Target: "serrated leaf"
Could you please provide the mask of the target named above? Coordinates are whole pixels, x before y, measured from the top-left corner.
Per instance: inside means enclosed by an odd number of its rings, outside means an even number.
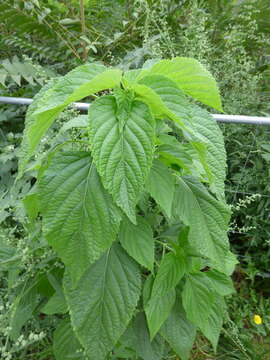
[[[220,111],[222,111],[221,101],[219,91],[215,80],[211,74],[207,70],[204,66],[195,59],[183,57],[177,57],[170,60],[162,60],[151,67],[148,73],[155,74],[159,74],[164,75],[176,82],[180,89],[181,89],[187,94],[207,105],[208,105]],[[143,72],[141,76],[145,76]]]
[[[33,115],[38,108],[39,107],[39,103],[44,96],[50,89],[54,87],[59,79],[60,78],[55,78],[57,79],[51,79],[46,85],[42,87],[40,91],[34,96],[33,101],[28,107],[26,114],[25,125],[21,147],[19,154],[19,162],[18,177],[19,179],[22,175],[26,165],[31,155],[28,155],[28,134],[27,136],[28,129],[30,129],[34,120],[33,119]]]
[[[200,325],[200,329],[205,336],[211,343],[214,349],[215,352],[216,350],[219,338],[223,323],[225,310],[225,304],[224,299],[220,296],[216,296],[215,301],[211,307],[210,308],[210,312],[208,318]]]
[[[132,87],[133,89],[142,101],[146,102],[156,117],[161,118],[166,116],[170,119],[178,123],[183,129],[187,129],[181,118],[174,113],[167,104],[168,99],[169,100],[176,103],[180,106],[185,106],[187,101],[183,92],[178,88],[176,83],[164,76],[158,74],[154,74],[145,77]]]
[[[20,173],[24,170],[25,165],[34,152],[41,139],[61,111],[70,104],[87,96],[108,88],[112,88],[120,83],[122,74],[120,70],[112,69],[108,69],[102,65],[98,64],[86,64],[76,68],[58,80],[56,84],[42,92],[41,96],[35,98],[33,107],[35,111],[28,112],[26,116],[26,124],[21,148],[20,167]]]
[[[135,261],[129,257],[119,244],[114,244],[110,250],[105,254],[87,270],[79,282],[77,287],[72,287],[70,277],[67,273],[64,282],[65,295],[69,306],[72,324],[76,334],[84,347],[90,359],[103,360],[119,339],[125,330],[132,317],[139,299],[141,290],[141,283],[139,269]]]
[[[135,206],[142,191],[151,166],[153,157],[154,121],[148,107],[140,101],[127,99],[130,110],[125,122],[119,120],[117,116],[117,102],[113,96],[105,96],[95,101],[89,110],[90,122],[90,137],[92,154],[99,173],[105,187],[111,194],[114,200],[122,209],[133,223],[136,223]]]
[[[187,318],[194,324],[201,327],[208,318],[210,314],[211,308],[215,301],[215,294],[212,290],[211,283],[204,273],[199,272],[194,274],[187,276],[185,284],[183,289],[182,296],[183,306],[187,315]]]
[[[175,179],[172,173],[168,167],[158,160],[155,160],[150,171],[146,184],[146,188],[152,197],[165,213],[169,217],[171,217],[171,212],[173,200],[175,185]]]
[[[189,243],[203,256],[210,259],[212,264],[216,269],[225,274],[230,275],[233,269],[232,265],[230,260],[231,256],[227,234],[228,224],[230,216],[230,212],[228,207],[222,200],[217,200],[207,191],[205,187],[192,177],[183,177],[178,179],[178,184],[176,187],[174,203],[174,213],[175,217],[182,220],[186,225],[190,227],[189,236]]]
[[[138,85],[143,84],[147,91],[139,93],[149,104],[154,112],[160,111],[163,116],[167,116],[177,124],[182,131],[184,135],[190,142],[198,154],[205,171],[208,176],[212,191],[216,192],[219,196],[224,196],[224,184],[226,173],[226,157],[223,136],[216,122],[208,112],[193,104],[189,103],[182,92],[173,81],[161,75],[148,75],[139,81]]]
[[[163,258],[160,264],[153,286],[151,297],[161,297],[166,295],[171,289],[175,288],[178,283],[185,273],[186,269],[186,265],[184,256],[177,255],[171,252],[166,254]]]
[[[150,226],[145,219],[138,215],[137,220],[137,225],[132,224],[127,218],[122,221],[120,228],[119,235],[119,239],[122,245],[129,255],[135,259],[139,264],[145,267],[151,271],[153,270],[154,256],[154,243],[153,232]]]
[[[81,345],[75,335],[73,330],[69,319],[61,320],[53,334],[53,352],[56,360],[87,360],[83,354],[83,350]]]
[[[183,116],[184,122],[193,130],[193,134],[190,136],[190,140],[198,154],[210,181],[210,189],[220,197],[224,197],[224,184],[226,176],[226,154],[222,132],[210,113],[195,105],[190,107],[189,113]]]
[[[150,337],[144,313],[139,312],[124,335],[124,339],[126,334],[130,340],[130,346],[135,350],[137,355],[141,358],[145,360],[160,360],[163,358],[164,344],[164,340],[161,336],[157,335],[153,341],[150,341]]]
[[[98,174],[90,156],[88,152],[59,152],[53,156],[49,165],[39,182],[41,206],[41,212],[43,219],[43,231],[49,243],[57,252],[65,264],[71,271],[73,282],[78,281],[81,276],[91,263],[98,259],[105,250],[109,248],[116,237],[119,227],[121,219],[119,211],[113,203],[111,197],[105,190],[102,185]]]
[[[199,272],[188,276],[182,293],[183,305],[187,315],[187,317],[193,324],[197,325],[205,336],[209,339],[213,346],[215,351],[223,322],[223,318],[225,309],[225,304],[223,298],[215,292],[215,289],[211,280],[205,272]]]
[[[160,297],[159,296],[151,297],[146,306],[145,310],[151,341],[153,339],[161,327],[168,317],[175,302],[176,293],[174,287],[164,295]]]
[[[235,292],[233,284],[231,277],[227,276],[227,275],[216,270],[210,270],[205,273],[206,275],[211,281],[213,288],[219,295],[224,296],[229,295]]]
[[[181,303],[178,298],[177,298],[174,306],[168,318],[161,328],[160,333],[169,344],[179,357],[183,360],[188,360],[195,340],[196,334],[196,328],[187,318]]]
[[[174,138],[176,140],[176,144],[168,143],[163,143],[159,146],[157,151],[160,156],[160,160],[172,169],[179,170],[183,169],[183,173],[190,175],[194,175],[194,176],[198,174],[196,159],[196,153],[190,154],[191,147],[190,144],[181,144]],[[172,137],[171,135],[167,137]]]

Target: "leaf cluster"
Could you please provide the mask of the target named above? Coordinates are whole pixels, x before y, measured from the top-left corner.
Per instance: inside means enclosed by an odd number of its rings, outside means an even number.
[[[187,58],[174,58],[155,62],[147,62],[143,68],[124,72],[98,64],[85,64],[47,84],[37,95],[28,110],[22,144],[19,155],[19,182],[25,172],[34,172],[35,184],[24,199],[24,206],[28,214],[30,234],[41,236],[54,250],[64,265],[65,271],[57,275],[53,258],[51,271],[46,273],[46,277],[55,290],[41,310],[45,315],[63,315],[54,335],[54,353],[57,359],[64,360],[67,345],[70,353],[84,359],[105,359],[109,356],[118,358],[129,351],[131,357],[161,359],[172,350],[183,359],[188,359],[197,331],[202,332],[216,350],[226,308],[224,297],[234,292],[230,276],[237,260],[230,251],[226,233],[230,214],[224,199],[225,153],[222,135],[217,125],[206,111],[189,101],[190,97],[221,110],[221,103],[216,83],[210,73],[197,61]],[[76,127],[77,131],[75,138],[57,142],[36,159],[38,146],[60,113],[71,103],[94,94],[103,94],[90,104],[88,117],[80,116],[63,125],[65,129]],[[41,290],[34,283],[23,292],[23,297],[31,295],[29,317],[36,309]],[[18,319],[11,314],[11,336],[16,337],[28,318]],[[19,304],[17,312],[23,310]]]

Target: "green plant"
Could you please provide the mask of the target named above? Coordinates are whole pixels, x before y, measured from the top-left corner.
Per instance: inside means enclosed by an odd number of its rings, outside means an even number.
[[[48,69],[42,67],[38,65],[32,63],[30,59],[25,58],[25,61],[20,61],[15,55],[12,60],[7,59],[3,60],[0,60],[0,82],[4,87],[6,84],[6,80],[12,79],[16,84],[20,86],[23,80],[32,85],[38,84],[40,85],[44,85],[45,81],[51,77],[55,76],[54,72]]]
[[[42,311],[48,314],[65,314],[57,327],[54,338],[54,352],[57,359],[64,360],[68,345],[69,355],[83,359],[128,358],[165,358],[172,350],[183,359],[188,359],[197,331],[201,331],[216,349],[225,311],[224,297],[234,292],[230,276],[237,261],[230,251],[226,234],[230,213],[224,199],[225,153],[222,135],[217,125],[206,111],[190,102],[186,94],[221,111],[220,97],[214,79],[195,59],[176,58],[156,62],[147,62],[143,69],[124,72],[95,64],[83,65],[44,87],[28,110],[20,154],[18,182],[26,171],[38,170],[37,181],[24,201],[34,238],[43,236],[64,263],[65,271],[57,275],[58,280],[53,282],[55,290]],[[37,148],[43,137],[56,118],[70,103],[107,90],[90,105],[88,130],[83,129],[86,117],[80,116],[74,120],[80,128],[73,138],[57,145],[43,154],[41,160],[36,159]],[[35,298],[27,317],[36,309],[39,291],[34,283],[25,286],[26,295],[34,290]],[[11,335],[18,333],[18,325],[11,314]],[[42,230],[41,235],[36,231],[39,223]],[[50,271],[56,272],[53,261]],[[22,311],[17,303],[16,313]],[[22,319],[19,328],[25,325]]]

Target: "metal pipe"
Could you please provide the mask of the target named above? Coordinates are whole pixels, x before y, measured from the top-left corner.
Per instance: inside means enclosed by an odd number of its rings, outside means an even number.
[[[224,123],[246,124],[255,125],[270,125],[270,117],[247,116],[243,115],[230,115],[216,114],[212,114],[213,117],[216,121]],[[31,104],[33,100],[29,98],[7,97],[0,96],[0,103],[12,104],[21,105],[29,105]],[[91,104],[85,103],[75,102],[77,103],[74,103],[75,108],[80,111],[87,111],[90,105]]]
[[[216,114],[212,114],[213,118],[219,122],[228,123],[242,124],[261,125],[270,125],[270,117],[247,116],[243,115],[230,115]]]

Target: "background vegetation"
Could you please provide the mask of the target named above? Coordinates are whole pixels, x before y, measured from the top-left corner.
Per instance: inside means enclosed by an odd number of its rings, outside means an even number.
[[[174,0],[84,0],[26,0],[13,0],[0,2],[0,96],[33,97],[48,80],[65,73],[75,66],[85,62],[100,61],[110,65],[117,65],[127,69],[139,67],[147,59],[177,56],[189,56],[198,59],[214,74],[219,84],[225,113],[270,116],[270,4],[268,0],[206,0],[202,1]],[[234,274],[235,285],[239,296],[231,297],[228,318],[219,346],[217,355],[212,354],[208,343],[199,338],[193,355],[194,359],[269,359],[270,349],[269,337],[270,333],[270,218],[269,166],[270,158],[270,129],[266,127],[227,124],[221,126],[225,136],[228,157],[227,198],[233,209],[230,237],[233,248],[238,256],[239,264]],[[58,319],[44,316],[37,312],[35,320],[28,323],[16,341],[9,339],[7,315],[12,309],[12,301],[20,291],[23,283],[30,280],[35,272],[43,273],[47,269],[54,254],[43,251],[43,238],[34,243],[27,236],[27,228],[34,225],[26,222],[24,210],[19,201],[31,186],[31,178],[24,178],[14,185],[17,168],[17,149],[21,139],[24,122],[25,107],[0,105],[0,259],[4,259],[5,253],[16,247],[20,250],[19,265],[14,259],[14,270],[7,279],[5,263],[0,261],[0,345],[3,359],[52,359],[51,337]],[[63,122],[74,116],[74,110],[70,109],[58,121],[44,145],[50,146],[50,139]],[[264,323],[258,327],[253,320],[253,314],[260,314]]]

